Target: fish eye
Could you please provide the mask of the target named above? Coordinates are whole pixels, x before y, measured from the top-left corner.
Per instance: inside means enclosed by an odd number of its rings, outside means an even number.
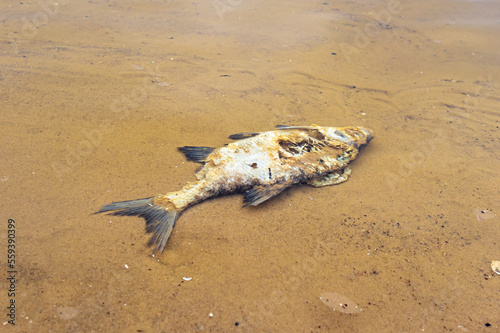
[[[343,138],[345,137],[344,133],[340,132],[342,131],[337,131],[337,129],[334,133],[334,134],[339,136]]]

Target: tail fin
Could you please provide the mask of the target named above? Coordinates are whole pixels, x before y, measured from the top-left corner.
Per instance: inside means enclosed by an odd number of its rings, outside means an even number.
[[[164,207],[152,204],[154,197],[151,198],[147,198],[127,201],[115,202],[104,206],[94,214],[100,213],[111,212],[109,215],[124,216],[138,216],[144,218],[146,221],[146,233],[151,233],[153,234],[148,243],[148,247],[157,244],[152,254],[156,254],[159,250],[160,254],[164,251],[165,247],[176,221],[183,211],[168,210]]]

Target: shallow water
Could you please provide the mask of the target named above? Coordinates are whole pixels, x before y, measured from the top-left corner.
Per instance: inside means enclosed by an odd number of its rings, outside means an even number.
[[[184,332],[188,331],[301,332],[353,331],[357,332],[476,331],[500,326],[500,277],[490,269],[491,260],[500,260],[499,151],[500,5],[495,1],[373,1],[339,2],[221,0],[204,3],[173,1],[60,1],[58,5],[42,2],[1,4],[1,37],[0,78],[2,103],[1,220],[2,276],[7,276],[6,252],[8,218],[16,223],[16,327],[5,324],[11,331],[62,332]],[[279,124],[309,125],[314,123],[326,126],[362,125],[374,130],[376,136],[352,164],[353,174],[345,184],[317,189],[298,185],[258,207],[241,208],[242,196],[235,195],[209,200],[186,211],[178,222],[163,256],[150,257],[142,218],[90,215],[108,202],[140,198],[176,190],[193,179],[198,166],[185,161],[175,147],[186,145],[219,146],[229,142],[228,134],[268,130]],[[335,295],[362,310],[357,313],[333,310],[320,295]],[[7,279],[1,279],[3,309],[9,304]]]

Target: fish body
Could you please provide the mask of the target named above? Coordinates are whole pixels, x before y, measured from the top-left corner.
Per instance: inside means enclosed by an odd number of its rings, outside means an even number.
[[[180,190],[149,198],[111,203],[102,207],[97,213],[109,212],[113,215],[140,216],[146,219],[146,232],[153,234],[148,244],[150,246],[156,245],[153,253],[163,251],[176,221],[187,208],[210,198],[231,193],[244,192],[244,203],[255,206],[277,195],[294,184],[305,183],[318,187],[337,184],[347,180],[351,172],[348,165],[356,156],[360,148],[367,144],[374,136],[372,131],[363,127],[323,127],[316,125],[309,126],[278,126],[278,130],[255,133],[242,133],[231,135],[231,139],[238,140],[220,148],[187,146],[178,148],[190,160],[204,165],[196,174],[197,181],[188,183]]]

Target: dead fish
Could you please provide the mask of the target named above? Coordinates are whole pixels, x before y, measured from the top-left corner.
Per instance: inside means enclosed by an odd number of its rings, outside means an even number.
[[[228,137],[237,141],[220,148],[186,146],[178,148],[188,160],[204,164],[196,174],[197,181],[188,183],[180,190],[153,197],[135,200],[116,202],[103,206],[97,213],[110,212],[110,215],[127,216],[138,216],[146,219],[146,233],[153,233],[147,246],[155,246],[153,253],[163,252],[176,221],[187,208],[210,198],[230,193],[243,192],[245,206],[255,206],[277,195],[294,184],[305,183],[317,187],[338,184],[347,180],[352,171],[347,166],[356,156],[361,148],[367,144],[374,136],[373,131],[363,127],[322,127],[317,125],[305,126],[279,126],[276,131],[239,133]]]

